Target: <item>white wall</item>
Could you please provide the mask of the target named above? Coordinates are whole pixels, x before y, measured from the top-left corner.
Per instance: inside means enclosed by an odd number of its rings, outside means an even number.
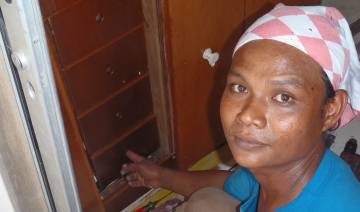
[[[360,0],[323,0],[322,3],[323,5],[327,6],[331,6],[335,7],[341,11],[346,18],[349,23],[351,23],[357,20],[360,16]]]
[[[340,10],[350,24],[359,19],[360,17],[360,0],[322,0],[322,4],[326,6],[331,6],[335,7]],[[359,43],[360,41],[360,34],[357,34],[354,39],[356,43]]]
[[[360,154],[360,117],[356,118],[358,119],[353,120],[350,124],[343,128],[341,128],[333,132],[332,135],[333,133],[336,137],[335,143],[331,146],[331,149],[338,154],[340,154],[343,150],[346,142],[352,137],[356,139],[357,139],[358,143],[357,153]]]
[[[0,176],[0,211],[3,212],[14,212],[14,209],[10,200],[9,197],[8,193],[6,189],[1,175]]]

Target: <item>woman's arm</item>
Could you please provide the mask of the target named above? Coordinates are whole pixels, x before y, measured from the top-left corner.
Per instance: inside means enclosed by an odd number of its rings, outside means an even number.
[[[156,188],[159,187],[165,188],[188,197],[195,191],[201,188],[206,187],[215,187],[222,188],[226,179],[231,173],[227,171],[214,170],[202,171],[183,171],[175,170],[159,166],[152,162],[133,152],[129,151],[125,154],[133,161],[133,163],[124,165],[121,171],[124,176],[125,174],[129,185],[135,187],[143,186],[152,187]]]

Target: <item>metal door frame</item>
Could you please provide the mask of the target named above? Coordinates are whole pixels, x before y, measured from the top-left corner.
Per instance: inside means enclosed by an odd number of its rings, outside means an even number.
[[[13,81],[13,89],[17,94],[17,102],[22,119],[23,125],[27,132],[27,139],[31,150],[34,163],[36,164],[38,177],[41,183],[43,192],[45,195],[49,211],[74,212],[81,211],[80,203],[73,171],[61,112],[47,45],[42,18],[39,6],[38,0],[1,0],[0,6],[6,30],[6,35],[2,34],[1,44],[1,49],[4,55],[8,59],[7,70]],[[13,195],[23,195],[14,193]]]

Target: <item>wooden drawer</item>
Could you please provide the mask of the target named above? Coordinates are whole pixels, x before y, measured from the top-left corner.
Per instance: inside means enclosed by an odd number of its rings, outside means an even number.
[[[117,178],[120,177],[120,172],[122,164],[130,162],[129,161],[125,154],[126,150],[131,150],[136,152],[142,155],[146,156],[158,149],[159,144],[159,140],[156,122],[154,118],[153,120],[148,123],[109,150],[104,153],[93,160],[93,167],[98,180],[98,186],[101,191],[104,187]]]
[[[143,22],[143,18],[140,0],[86,0],[75,4],[71,7],[51,17],[49,21],[52,29],[56,45],[62,65],[66,66],[74,62],[74,61],[107,43]]]
[[[110,101],[90,113],[79,120],[80,126],[85,142],[88,154],[92,154],[97,150],[103,147],[117,139],[123,134],[147,117],[152,115],[152,101],[150,87],[148,78],[144,78],[132,87],[114,98]],[[91,96],[91,93],[87,94]]]
[[[144,35],[142,28],[141,28],[118,42],[90,57],[86,60],[76,65],[64,73],[65,78],[68,85],[68,89],[72,96],[75,110],[78,115],[80,114],[93,105],[111,94],[130,81],[133,80],[147,72],[146,53]]]

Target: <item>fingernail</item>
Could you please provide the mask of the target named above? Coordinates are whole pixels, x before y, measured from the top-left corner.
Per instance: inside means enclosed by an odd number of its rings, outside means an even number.
[[[120,173],[121,175],[125,175],[126,172],[123,170],[121,170]]]

